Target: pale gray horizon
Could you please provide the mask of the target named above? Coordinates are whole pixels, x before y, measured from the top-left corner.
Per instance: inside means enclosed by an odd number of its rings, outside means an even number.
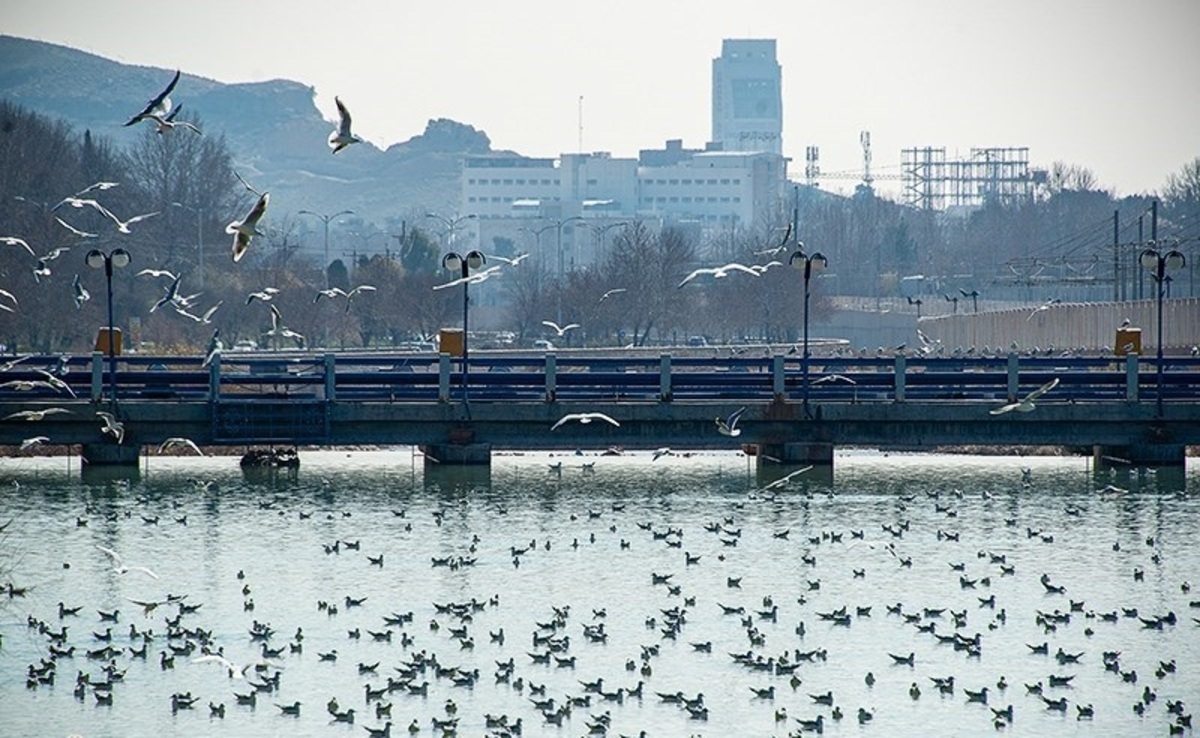
[[[1169,176],[1200,155],[1200,43],[1200,4],[1191,0],[1154,0],[1137,4],[1112,0],[981,0],[739,2],[726,13],[683,1],[614,0],[604,5],[533,0],[502,4],[473,0],[445,3],[232,2],[17,0],[7,3],[3,33],[74,47],[128,64],[163,67],[228,83],[283,78],[315,87],[317,107],[332,122],[336,94],[353,110],[356,132],[381,148],[420,135],[429,119],[449,118],[486,131],[494,147],[547,158],[582,150],[630,158],[671,138],[701,148],[711,135],[711,65],[726,38],[775,38],[783,77],[783,144],[793,178],[803,178],[805,146],[819,145],[823,172],[847,172],[847,179],[824,178],[822,188],[849,192],[862,165],[859,131],[870,130],[876,174],[899,174],[901,148],[933,145],[965,156],[972,147],[1028,147],[1034,167],[1063,162],[1089,168],[1101,186],[1121,196],[1160,190]],[[883,179],[878,189],[894,192],[895,183]]]

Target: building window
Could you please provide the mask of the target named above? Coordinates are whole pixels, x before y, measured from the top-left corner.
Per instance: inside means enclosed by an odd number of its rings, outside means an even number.
[[[685,179],[681,180],[681,185],[690,185],[692,184],[692,180],[690,179]]]
[[[525,181],[524,179],[519,179],[515,180],[516,185],[524,186],[526,182]]]
[[[586,182],[588,186],[593,186],[597,185],[597,179],[588,179]]]
[[[726,185],[730,184],[730,180],[728,178],[724,178],[720,180],[721,185]]]
[[[467,180],[469,185],[474,185],[476,184],[476,180],[474,178],[471,178]]]
[[[511,185],[514,181],[511,179],[503,179],[503,184],[507,185]]]
[[[672,185],[676,185],[680,182],[676,179],[669,179],[668,184]]]
[[[739,203],[741,202],[741,198],[737,196],[733,197],[733,202],[735,203]]]

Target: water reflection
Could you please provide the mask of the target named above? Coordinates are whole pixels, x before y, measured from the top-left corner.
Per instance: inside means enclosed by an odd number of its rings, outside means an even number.
[[[0,572],[29,594],[0,599],[0,705],[12,735],[155,736],[161,734],[326,736],[382,727],[364,687],[380,688],[423,653],[429,658],[411,684],[427,683],[423,697],[399,688],[388,695],[396,735],[414,719],[426,735],[453,699],[461,735],[488,735],[485,714],[524,720],[524,735],[583,735],[592,716],[610,713],[610,734],[779,736],[820,715],[828,732],[952,736],[994,733],[992,710],[1013,705],[1013,736],[1165,734],[1173,719],[1164,705],[1200,693],[1200,649],[1191,594],[1182,589],[1200,570],[1200,505],[1195,467],[1182,476],[1097,471],[1084,459],[840,454],[832,477],[807,472],[764,492],[795,468],[757,467],[735,453],[676,457],[525,454],[501,455],[488,467],[441,467],[402,452],[304,452],[300,469],[242,470],[232,458],[153,459],[134,477],[80,479],[62,460],[4,460],[0,504],[11,524],[0,538]],[[258,657],[262,643],[249,637],[254,621],[271,624],[270,648],[283,648],[280,687],[252,709],[234,700],[250,688],[209,665],[190,662],[207,643],[241,664]],[[97,707],[94,686],[72,695],[77,672],[100,682],[107,659],[87,659],[109,627],[124,681],[112,685],[113,705]],[[26,619],[70,629],[55,684],[25,687],[27,668],[49,658],[50,640]],[[589,698],[555,728],[529,700],[536,684],[557,701]],[[171,695],[186,693],[227,707],[224,719],[203,709],[171,711]],[[154,570],[161,579],[117,573],[100,545]],[[656,696],[705,694],[706,721]],[[359,711],[355,726],[332,723],[324,707],[331,697]],[[145,661],[130,654],[129,625],[154,632]],[[731,659],[733,652],[796,668],[795,676]],[[1024,689],[1041,681],[1047,698],[1069,700],[1065,715]],[[1104,651],[1119,651],[1119,671],[1139,673],[1136,684],[1105,668]],[[158,659],[190,641],[196,650],[163,670]],[[580,685],[601,679],[606,693],[643,688],[610,701]],[[1148,686],[1157,698],[1140,717],[1132,709]],[[456,686],[449,668],[480,675],[471,686]],[[170,628],[181,609],[167,595],[201,607]],[[940,694],[931,678],[956,676],[955,692]],[[275,705],[299,700],[302,714],[284,719]],[[438,609],[475,600],[468,619]],[[978,656],[956,647],[954,635],[980,644]],[[1049,686],[1049,675],[1074,675],[1070,688]],[[97,611],[121,610],[119,624],[102,624]],[[1077,665],[1054,659],[1059,650],[1084,654]],[[147,616],[129,600],[164,602]],[[83,608],[78,616],[58,617],[59,602]],[[532,636],[570,641],[555,652]],[[389,625],[383,618],[412,612],[412,622]],[[896,664],[887,654],[914,654],[914,665]],[[833,693],[833,706],[816,704],[809,694]],[[1096,715],[1077,721],[1077,706],[1091,703]],[[988,686],[986,706],[964,695]],[[511,659],[512,674],[500,679],[496,664]],[[360,673],[358,665],[377,663],[378,673]],[[1067,592],[1051,594],[1041,576]],[[860,727],[859,708],[874,716]],[[317,659],[337,649],[336,662]],[[390,629],[392,641],[371,637]]]

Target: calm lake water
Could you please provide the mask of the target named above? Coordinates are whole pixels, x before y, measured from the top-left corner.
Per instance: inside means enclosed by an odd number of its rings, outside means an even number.
[[[0,733],[17,736],[362,736],[386,725],[375,705],[391,703],[392,734],[442,735],[432,721],[457,717],[458,736],[497,735],[484,715],[521,719],[525,736],[599,735],[597,716],[609,716],[608,736],[785,736],[823,715],[825,735],[950,736],[994,734],[994,709],[1013,708],[999,732],[1022,736],[1167,735],[1170,701],[1185,699],[1184,714],[1200,703],[1200,472],[1193,462],[1185,473],[1097,473],[1085,459],[843,453],[831,478],[809,472],[765,492],[760,489],[789,470],[756,471],[744,456],[730,452],[667,457],[533,454],[496,456],[490,470],[430,468],[406,448],[387,451],[301,451],[301,469],[248,477],[233,458],[148,458],[134,479],[80,475],[77,458],[0,459],[0,573],[27,594],[0,598]],[[280,670],[248,671],[251,682],[279,673],[277,691],[259,693],[254,708],[234,699],[254,689],[215,663],[197,662],[203,640],[240,666],[259,659],[263,642],[250,637],[254,622],[269,624]],[[108,659],[87,657],[108,630],[117,649],[111,704],[99,705],[92,687],[73,694],[80,671],[100,682]],[[27,669],[50,657],[50,632],[66,626],[73,657],[59,657],[54,685],[27,686]],[[556,727],[532,701],[554,698],[554,708],[584,696]],[[657,695],[703,695],[706,720]],[[169,637],[167,620],[180,614],[174,595],[198,609],[179,619],[190,635]],[[130,627],[153,632],[145,658],[131,657]],[[158,574],[117,573],[102,547]],[[425,695],[409,692],[398,666],[424,662],[410,684],[427,684]],[[326,707],[331,698],[356,712],[354,723],[334,722]],[[190,643],[197,649],[162,669],[162,654]],[[730,655],[745,654],[786,668],[753,668]],[[368,703],[365,687],[384,688],[391,677],[396,690]],[[193,709],[172,709],[173,693],[197,697]],[[465,619],[437,607],[476,601]],[[941,693],[932,679],[952,676],[954,692]],[[388,626],[383,617],[409,613],[412,621]],[[147,614],[130,600],[165,602]],[[1103,652],[1119,652],[1114,672],[1105,668]],[[118,622],[101,622],[100,611],[119,610]],[[301,702],[298,717],[275,707]],[[987,686],[986,705],[967,696]],[[226,706],[223,719],[210,714],[209,703]],[[58,602],[80,612],[59,618]],[[534,636],[557,638],[557,652]],[[1055,660],[1060,648],[1079,662]],[[832,706],[811,698],[832,692]],[[1074,678],[1051,687],[1050,675]],[[1046,706],[1064,697],[1065,712]],[[513,661],[508,677],[496,664]]]

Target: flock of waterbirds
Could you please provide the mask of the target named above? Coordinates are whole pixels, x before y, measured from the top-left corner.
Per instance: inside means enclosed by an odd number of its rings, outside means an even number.
[[[424,507],[347,511],[303,497],[262,494],[256,514],[308,532],[316,564],[306,578],[321,582],[318,601],[256,608],[255,597],[279,603],[261,569],[250,564],[217,585],[226,613],[185,592],[200,583],[174,562],[170,571],[99,544],[92,546],[119,581],[116,590],[155,593],[96,602],[63,602],[53,586],[4,583],[11,608],[27,607],[28,636],[44,654],[25,665],[28,693],[108,709],[158,675],[179,686],[159,708],[185,730],[255,731],[248,719],[270,715],[388,737],[393,729],[424,735],[709,735],[722,710],[737,710],[750,735],[796,736],[887,727],[897,697],[963,727],[959,735],[998,731],[1019,736],[1051,715],[1075,731],[1104,730],[1117,713],[1135,715],[1143,735],[1190,732],[1195,656],[1185,651],[1123,653],[1123,642],[1200,626],[1200,618],[1175,613],[1177,608],[1200,608],[1187,581],[1169,582],[1174,594],[1156,597],[1145,570],[1161,565],[1166,546],[1154,538],[1113,541],[1114,559],[1131,562],[1127,590],[1082,598],[1084,583],[1045,568],[1037,549],[1051,550],[1085,511],[1073,500],[1056,517],[1059,526],[1023,527],[1018,515],[1004,518],[1003,532],[964,534],[957,514],[1002,502],[1011,493],[901,492],[872,528],[809,528],[793,513],[772,528],[757,517],[766,509],[805,511],[838,504],[834,491],[804,485],[806,467],[748,492],[700,525],[676,523],[628,500],[589,501],[540,538],[515,540],[506,532],[504,503],[445,497]],[[584,602],[563,601],[532,613],[508,594],[471,587],[477,576],[570,577],[581,556],[620,560],[638,548],[651,568],[632,567]],[[87,501],[68,530],[86,540],[92,527],[116,523],[144,531],[150,552],[172,527],[187,530],[189,502],[177,496],[153,499],[131,488],[112,506]],[[403,562],[422,542],[442,541],[426,558],[428,575],[460,582],[453,601],[428,601],[417,561]],[[793,561],[795,581],[755,581],[761,555]],[[461,520],[462,506],[487,504],[492,522],[447,533],[447,520]],[[731,688],[687,678],[688,664],[724,672]],[[855,641],[869,629],[896,646],[863,655]],[[941,592],[937,599],[894,601],[886,581],[924,593]],[[1036,608],[1018,611],[1012,607],[1019,586],[1042,593]],[[649,587],[651,605],[631,613],[625,591]],[[1094,505],[1116,503],[1128,491],[1111,485],[1095,491]],[[853,669],[862,686],[852,692],[832,676]],[[65,561],[63,577],[89,576],[85,562]],[[304,670],[339,676],[295,682]],[[939,561],[914,561],[914,552],[932,549]],[[195,495],[221,495],[210,485],[197,485]],[[594,463],[582,462],[580,474],[594,475]]]

